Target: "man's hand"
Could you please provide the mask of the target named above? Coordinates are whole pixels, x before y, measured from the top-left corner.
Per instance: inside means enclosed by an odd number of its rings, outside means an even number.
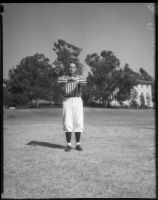
[[[78,82],[78,78],[76,77],[71,77],[67,80],[69,81]]]

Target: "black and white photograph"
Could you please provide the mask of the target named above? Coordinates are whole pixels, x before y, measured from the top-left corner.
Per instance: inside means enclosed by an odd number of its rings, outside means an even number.
[[[1,3],[3,9],[1,13],[2,19],[3,63],[3,180],[3,190],[1,197],[5,199],[91,198],[156,198],[156,155],[155,92],[155,3]]]

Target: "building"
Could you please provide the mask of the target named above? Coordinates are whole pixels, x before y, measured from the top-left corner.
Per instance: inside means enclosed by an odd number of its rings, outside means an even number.
[[[131,91],[131,96],[129,100],[126,100],[121,103],[125,106],[130,106],[131,103],[134,99],[136,103],[140,106],[142,103],[143,100],[144,104],[145,105],[151,107],[153,107],[152,96],[152,82],[143,80],[138,80],[138,81],[137,85],[132,88]],[[115,106],[119,106],[119,102],[115,99],[115,95],[119,92],[119,88],[116,88],[113,92],[111,96],[110,97],[111,100],[110,105]]]
[[[128,99],[124,101],[123,100],[121,104],[116,100],[115,95],[116,97],[119,91],[119,89],[117,86],[109,97],[108,99],[110,100],[109,104],[112,106],[120,107],[122,105],[126,107],[130,106],[132,102],[134,102],[138,104],[138,106],[141,106],[143,104],[150,107],[153,107],[152,94],[152,85],[153,83],[149,81],[142,80],[138,80],[137,85],[134,86],[131,90],[130,99]],[[100,98],[97,100],[96,101],[94,96],[92,101],[98,104],[102,104],[103,103],[102,98]],[[95,89],[96,89],[95,85],[94,88]]]
[[[135,99],[139,106],[141,105],[142,98],[143,100],[144,98],[143,102],[144,100],[144,104],[150,107],[153,107],[152,96],[152,82],[143,80],[138,80],[138,84],[136,86],[135,85],[131,91],[131,100],[134,99]]]
[[[119,107],[120,105],[120,103],[115,99],[113,99],[110,103],[111,106]]]

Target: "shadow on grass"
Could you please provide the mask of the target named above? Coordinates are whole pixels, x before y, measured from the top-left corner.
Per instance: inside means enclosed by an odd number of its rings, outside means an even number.
[[[46,142],[30,141],[32,142],[27,143],[27,145],[38,146],[43,146],[47,147],[52,148],[64,149],[67,147],[62,145],[56,144],[54,144]]]

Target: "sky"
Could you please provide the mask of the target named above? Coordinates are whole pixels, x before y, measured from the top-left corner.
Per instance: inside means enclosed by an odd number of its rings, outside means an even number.
[[[50,64],[52,64],[56,58],[56,54],[52,49],[54,44],[58,39],[62,39],[69,43],[70,43],[83,49],[79,57],[80,61],[84,66],[84,74],[86,77],[89,70],[89,66],[85,62],[86,55],[94,53],[100,54],[104,50],[112,51],[116,57],[120,60],[120,67],[124,67],[125,63],[128,63],[130,68],[136,72],[139,72],[140,67],[144,68],[151,76],[155,77],[154,52],[153,43],[155,35],[154,31],[151,30],[152,24],[154,24],[154,14],[148,7],[146,3],[3,3],[4,10],[3,14],[3,78],[8,78],[8,71],[20,63],[21,59],[27,56],[31,56],[37,53],[43,53],[49,60]]]

